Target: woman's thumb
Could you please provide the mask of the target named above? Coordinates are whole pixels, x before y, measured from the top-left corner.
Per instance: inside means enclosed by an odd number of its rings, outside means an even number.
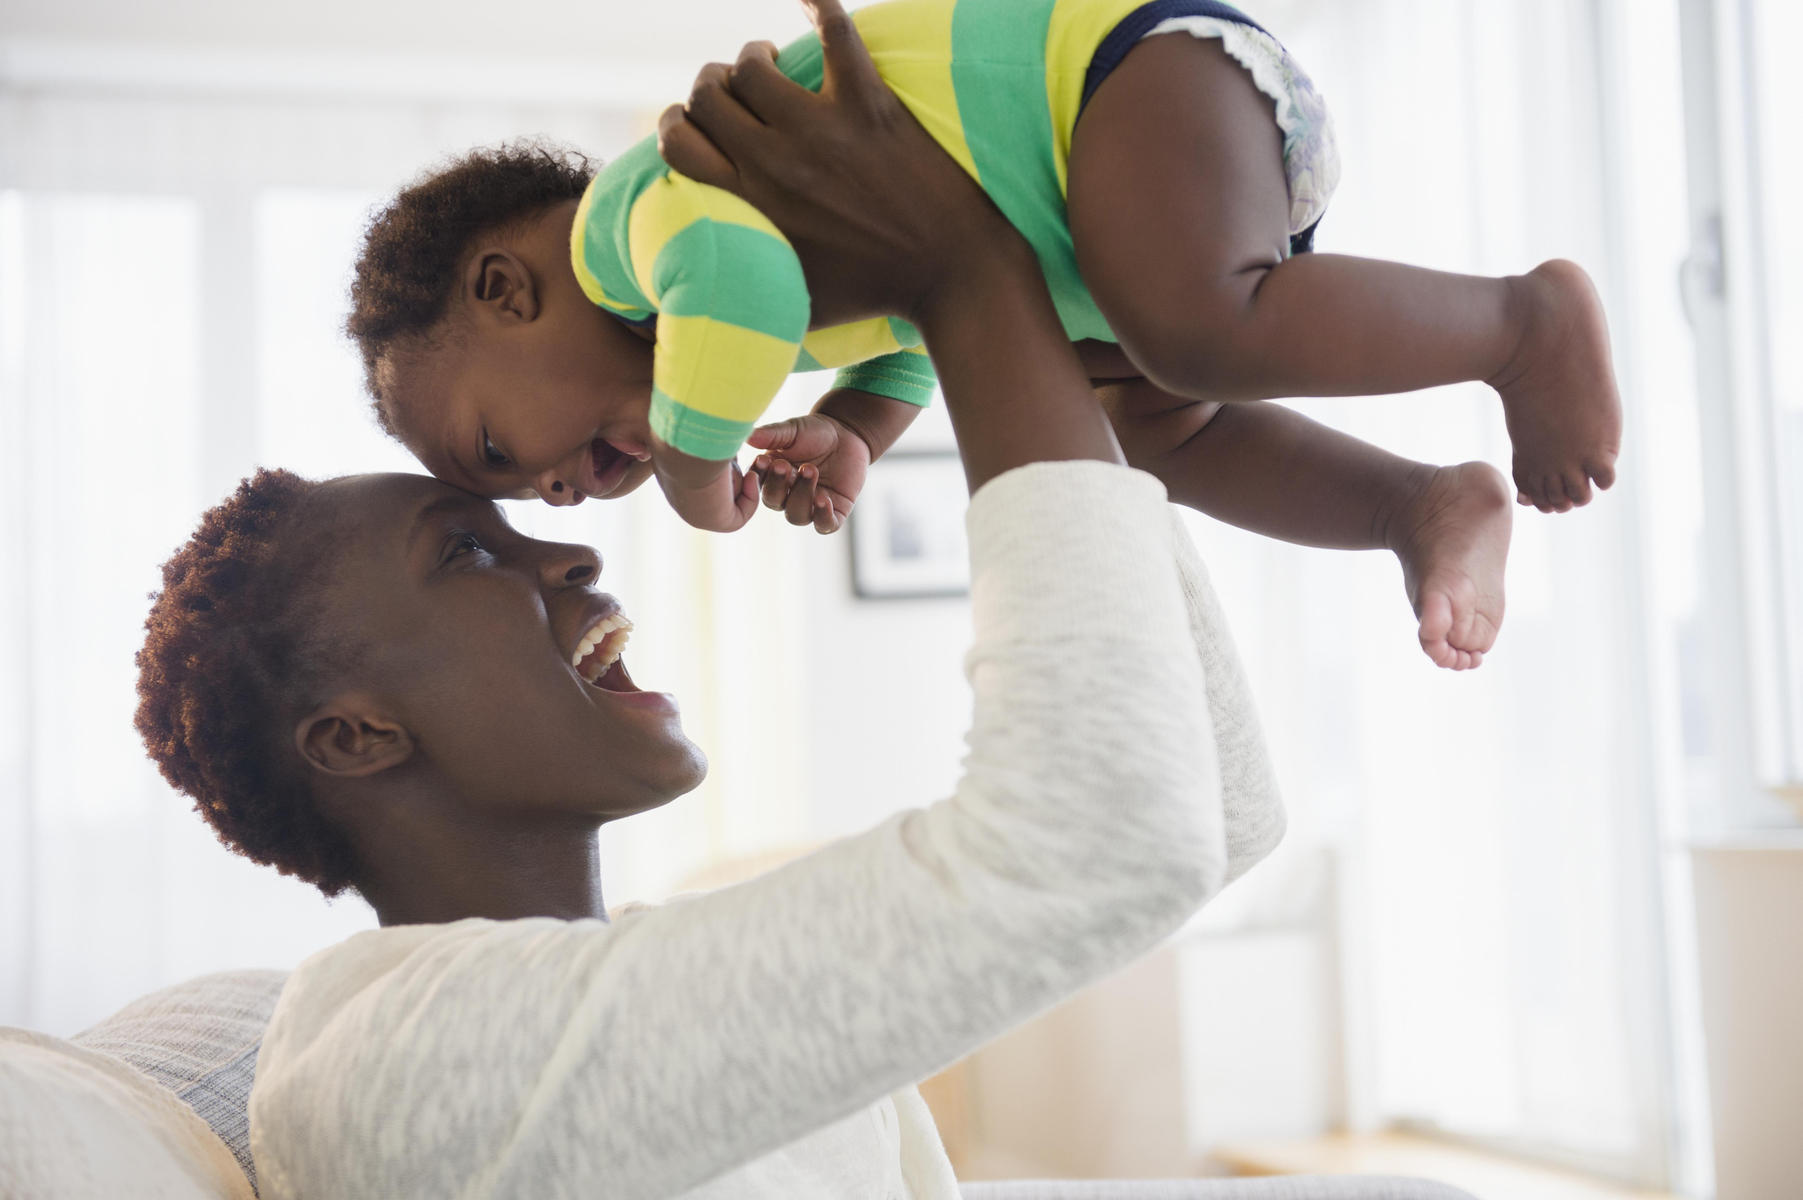
[[[820,39],[824,73],[823,90],[830,93],[849,88],[855,94],[866,89],[887,90],[852,20],[839,0],[802,0]]]

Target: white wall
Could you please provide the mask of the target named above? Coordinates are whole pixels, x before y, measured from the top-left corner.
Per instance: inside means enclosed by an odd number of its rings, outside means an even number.
[[[710,57],[732,56],[743,42],[757,38],[784,41],[806,28],[805,16],[796,0],[696,0],[680,5],[542,0],[502,6],[471,0],[312,0],[304,4],[202,0],[10,0],[0,11],[0,35],[92,42],[228,48],[379,51],[581,59],[596,64],[653,59],[696,65]]]

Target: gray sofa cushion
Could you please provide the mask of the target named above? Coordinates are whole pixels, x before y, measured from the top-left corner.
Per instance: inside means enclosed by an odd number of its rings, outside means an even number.
[[[82,1047],[124,1060],[188,1103],[229,1148],[254,1188],[255,1173],[249,1150],[248,1103],[260,1042],[287,975],[279,970],[244,970],[207,975],[146,995],[71,1040]],[[963,1185],[964,1200],[1472,1200],[1466,1192],[1428,1181],[1380,1177],[1296,1177],[1154,1181],[1040,1181],[974,1182]]]
[[[961,1188],[964,1200],[1474,1200],[1469,1193],[1442,1183],[1408,1178],[1368,1176],[1287,1176],[1243,1179],[1207,1179],[1144,1181],[1025,1181],[964,1183]]]
[[[258,1048],[287,974],[272,970],[243,970],[203,976],[141,997],[110,1017],[71,1039],[75,1044],[125,1061],[186,1101],[229,1148],[254,1188],[255,1175],[249,1147],[248,1106]]]

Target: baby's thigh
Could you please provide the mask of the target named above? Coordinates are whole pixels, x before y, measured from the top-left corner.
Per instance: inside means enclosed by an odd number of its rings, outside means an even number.
[[[1095,394],[1111,423],[1128,464],[1159,477],[1170,487],[1194,442],[1222,407],[1222,402],[1194,399],[1165,391],[1146,378],[1134,378],[1095,383]]]
[[[1272,103],[1218,42],[1176,33],[1149,38],[1135,47],[1099,87],[1074,129],[1066,206],[1076,255],[1086,285],[1128,351],[1137,360],[1132,330],[1121,326],[1180,316],[1193,328],[1195,315],[1226,280],[1252,267],[1277,265],[1289,251],[1290,215],[1282,136]]]

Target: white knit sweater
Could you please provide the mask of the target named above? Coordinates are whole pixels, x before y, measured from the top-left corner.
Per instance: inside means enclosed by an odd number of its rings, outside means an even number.
[[[289,980],[263,1044],[250,1106],[252,1146],[264,1200],[354,1197],[901,1197],[954,1199],[957,1185],[914,1083],[1149,949],[1280,838],[1283,820],[1243,678],[1201,566],[1153,477],[1103,463],[1029,465],[989,482],[969,508],[975,637],[966,668],[976,697],[964,773],[954,794],[745,884],[604,921],[537,919],[391,927],[358,935],[307,960]]]

